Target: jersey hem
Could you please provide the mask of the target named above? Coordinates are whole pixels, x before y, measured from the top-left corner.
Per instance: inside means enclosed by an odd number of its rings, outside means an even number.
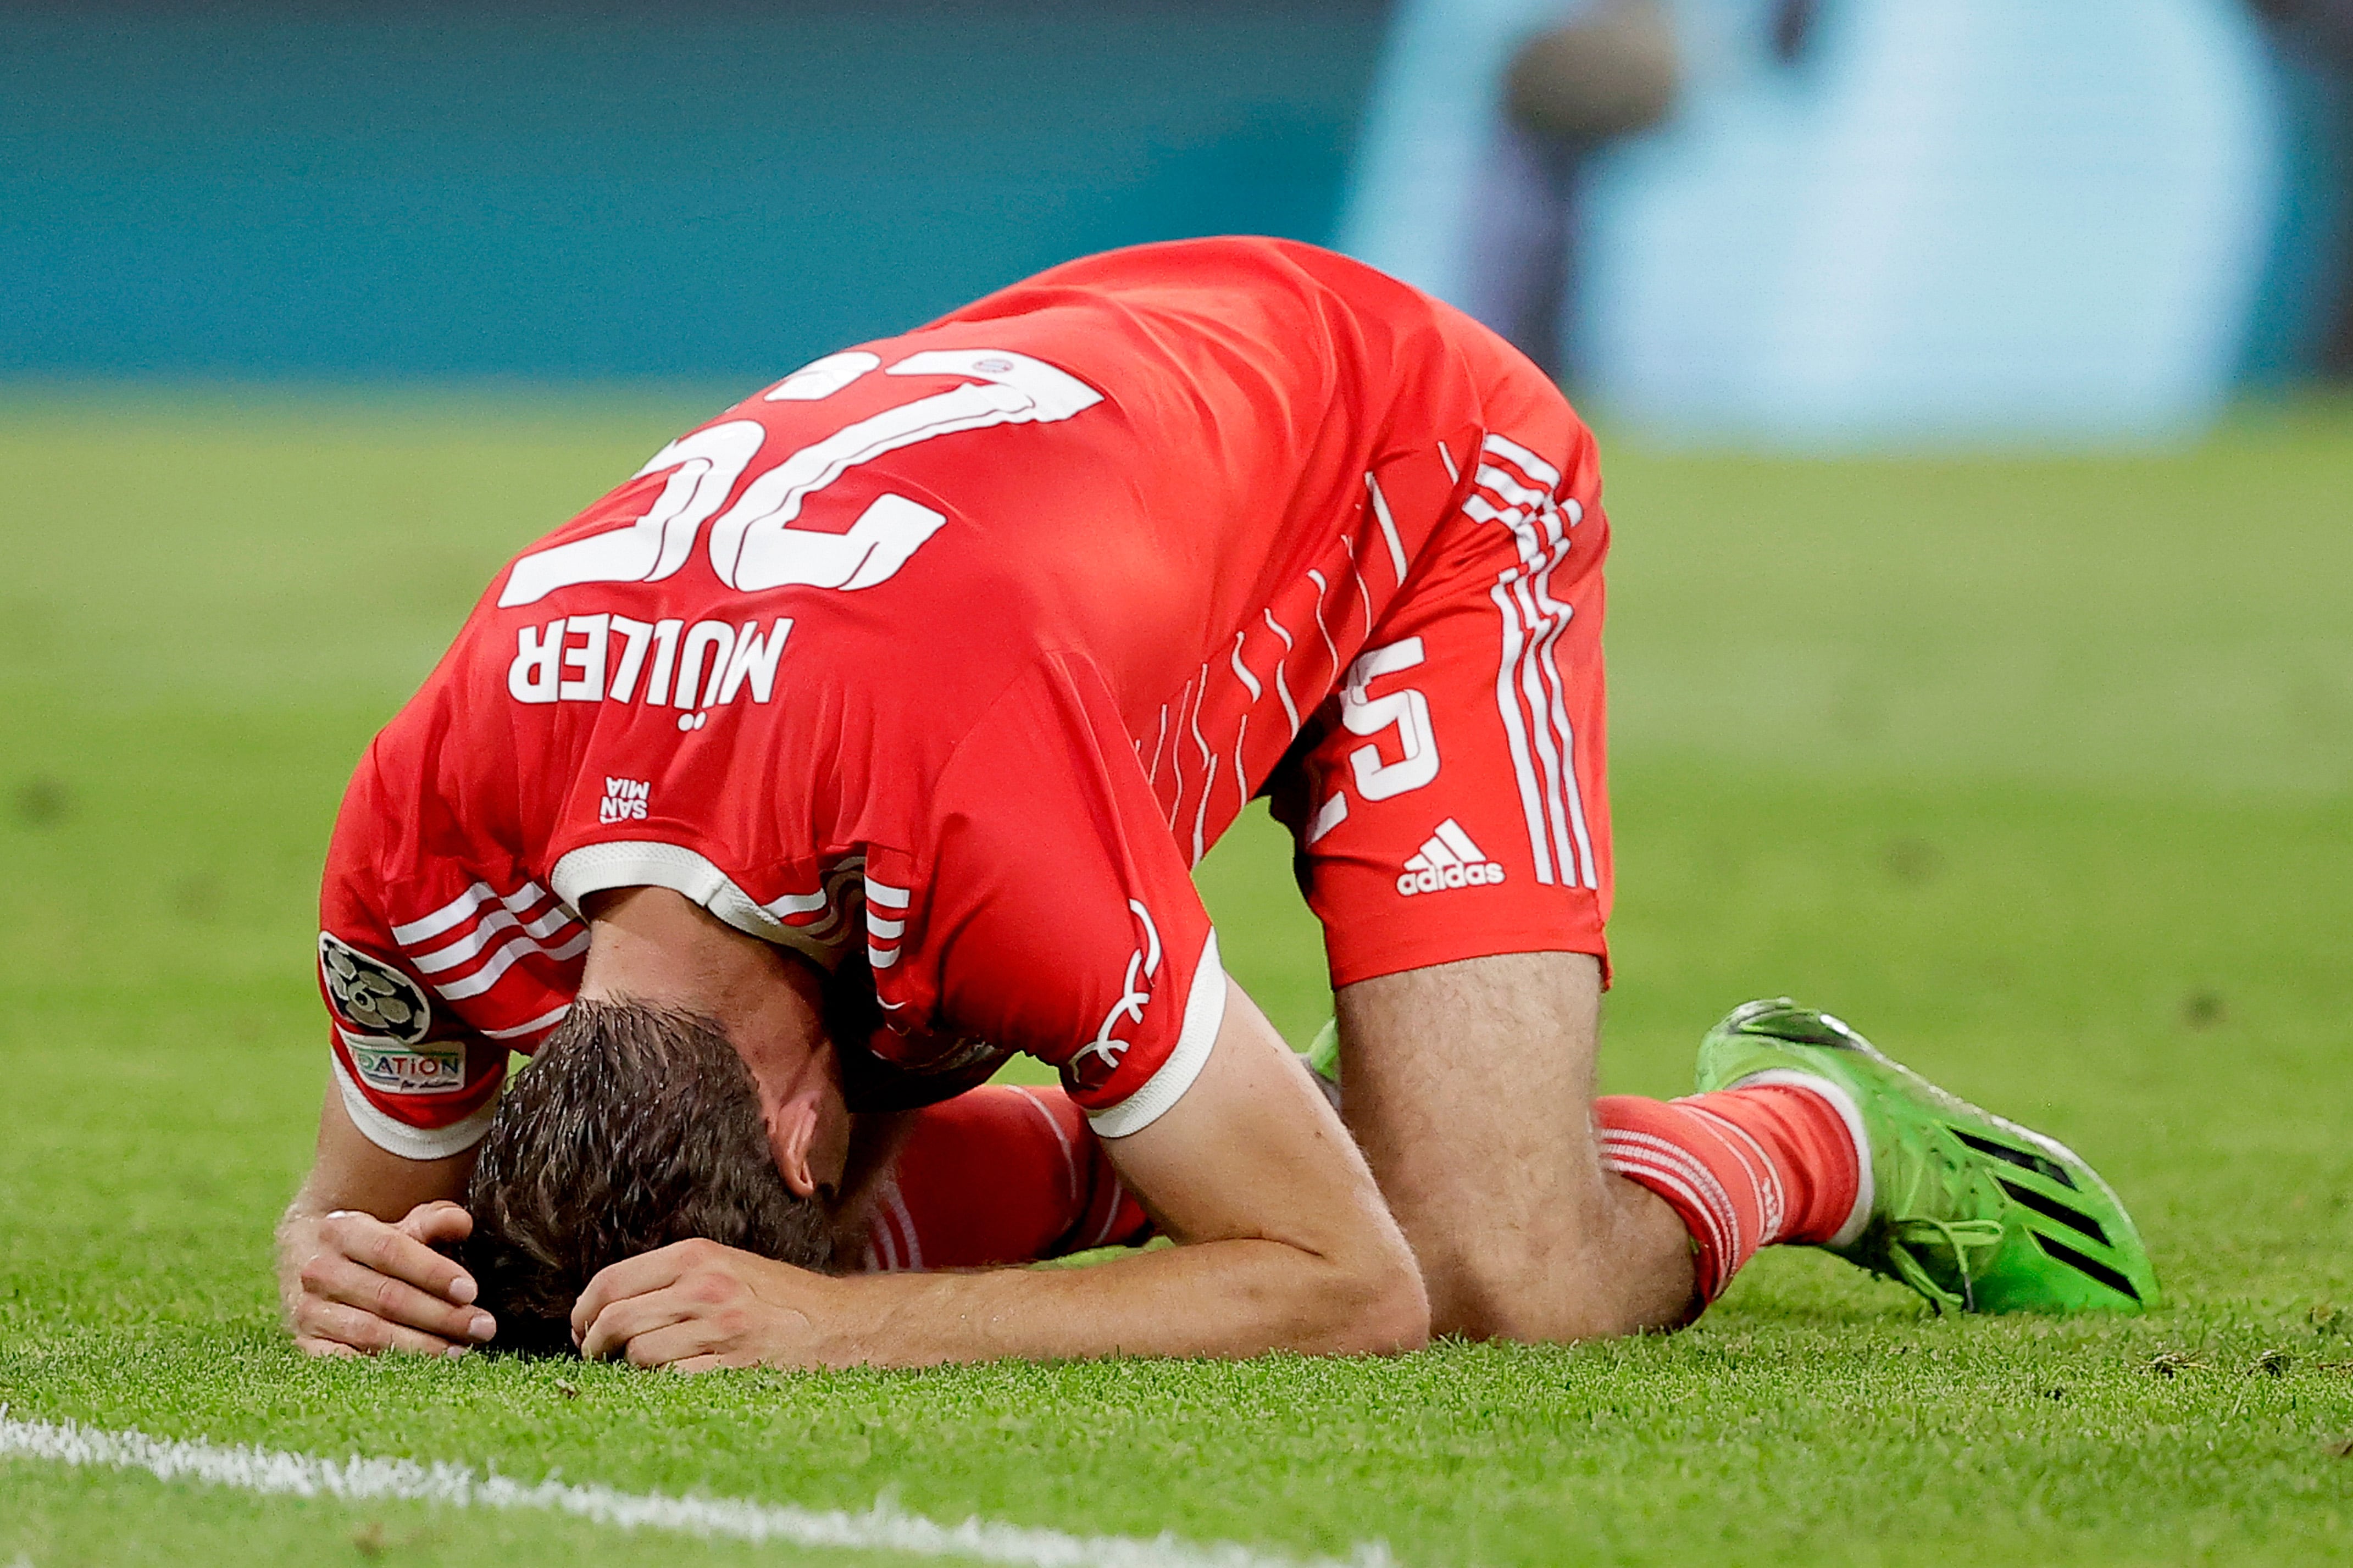
[[[329,1054],[335,1082],[352,1121],[365,1137],[383,1151],[410,1161],[426,1162],[450,1157],[473,1147],[488,1132],[498,1102],[496,1094],[480,1109],[459,1121],[440,1129],[418,1128],[394,1119],[368,1100],[336,1055]]]
[[[1085,1112],[1097,1138],[1122,1138],[1144,1130],[1175,1106],[1193,1085],[1208,1060],[1222,1024],[1227,999],[1227,990],[1214,929],[1208,935],[1190,984],[1178,1038],[1168,1058],[1141,1089],[1115,1105]]]

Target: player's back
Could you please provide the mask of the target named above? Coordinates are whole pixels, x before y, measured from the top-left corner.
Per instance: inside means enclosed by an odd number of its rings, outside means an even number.
[[[1332,254],[1281,241],[1232,239],[1145,247],[1074,262],[984,300],[915,332],[828,359],[758,399],[773,448],[798,453],[859,426],[927,431],[837,479],[836,516],[856,515],[888,493],[917,500],[943,522],[910,511],[910,533],[931,528],[892,597],[902,610],[873,629],[903,654],[919,644],[962,666],[1029,658],[1041,646],[1083,653],[1112,684],[1124,712],[1137,722],[1263,608],[1279,584],[1297,578],[1366,507],[1366,473],[1378,465],[1400,401],[1419,416],[1447,378],[1468,384],[1442,325],[1451,312],[1394,281]],[[973,378],[943,394],[931,373]],[[857,619],[847,601],[810,610]],[[935,702],[925,722],[949,721]]]
[[[860,774],[935,770],[1000,689],[1048,651],[1082,660],[1100,677],[1133,740],[1148,746],[1167,706],[1250,637],[1323,634],[1324,668],[1292,668],[1292,687],[1307,704],[1338,676],[1345,620],[1369,627],[1366,584],[1354,580],[1361,540],[1390,554],[1389,591],[1455,479],[1431,437],[1433,413],[1470,428],[1473,377],[1461,362],[1464,318],[1366,268],[1304,245],[1237,238],[1139,247],[1060,267],[908,334],[825,357],[670,445],[637,476],[520,558],[470,624],[450,679],[479,689],[502,681],[516,700],[573,702],[601,679],[598,715],[546,732],[535,762],[564,775],[587,772],[590,731],[676,726],[709,752],[715,722],[745,731],[724,743],[730,769],[754,768],[789,795],[812,756],[828,757],[808,786],[858,795]],[[1399,456],[1388,446],[1401,423],[1410,430],[1418,471],[1395,478],[1376,521],[1366,478]],[[850,842],[861,801],[813,799],[815,839]],[[1227,770],[1229,787],[1272,763],[1271,752]]]

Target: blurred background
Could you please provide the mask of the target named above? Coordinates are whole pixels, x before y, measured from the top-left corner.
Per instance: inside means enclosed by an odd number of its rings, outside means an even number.
[[[1171,236],[1261,231],[1339,246],[1470,309],[1506,331],[1611,419],[1662,439],[1796,448],[2162,441],[2196,432],[2237,393],[2353,371],[2353,0],[999,0],[993,4],[474,5],[0,5],[0,375],[39,378],[761,382],[842,343],[892,331],[1071,255]]]

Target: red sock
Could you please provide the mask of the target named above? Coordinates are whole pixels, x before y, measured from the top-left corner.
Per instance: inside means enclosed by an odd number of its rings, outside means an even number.
[[[1150,1221],[1119,1180],[1079,1108],[1059,1089],[987,1085],[920,1111],[893,1168],[876,1193],[861,1262],[867,1271],[971,1268],[1034,1261],[1102,1246],[1138,1244],[1150,1235]]]
[[[1706,1093],[1668,1102],[1627,1096],[1602,1097],[1594,1101],[1605,1168],[1645,1186],[1672,1207],[1697,1244],[1698,1287],[1704,1300],[1714,1300],[1760,1247],[1782,1243],[1819,1243],[1833,1239],[1855,1214],[1863,1176],[1858,1152],[1859,1127],[1830,1095],[1793,1083],[1775,1083]]]

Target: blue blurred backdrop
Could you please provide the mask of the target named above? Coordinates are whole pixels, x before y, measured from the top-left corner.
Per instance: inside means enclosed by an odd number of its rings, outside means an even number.
[[[768,378],[843,343],[895,331],[1069,256],[1151,238],[1245,230],[1335,243],[1487,315],[1497,233],[1575,237],[1573,274],[1520,340],[1601,408],[1665,435],[1784,447],[2168,437],[2200,428],[2238,385],[2310,371],[2344,290],[2353,148],[2345,76],[2257,13],[2353,13],[2338,0],[1005,0],[993,4],[354,5],[60,5],[0,1],[0,374],[333,379]],[[1514,169],[1502,81],[1516,49],[1544,29],[1599,14],[1652,14],[1674,45],[1672,111],[1579,154],[1574,185]]]

